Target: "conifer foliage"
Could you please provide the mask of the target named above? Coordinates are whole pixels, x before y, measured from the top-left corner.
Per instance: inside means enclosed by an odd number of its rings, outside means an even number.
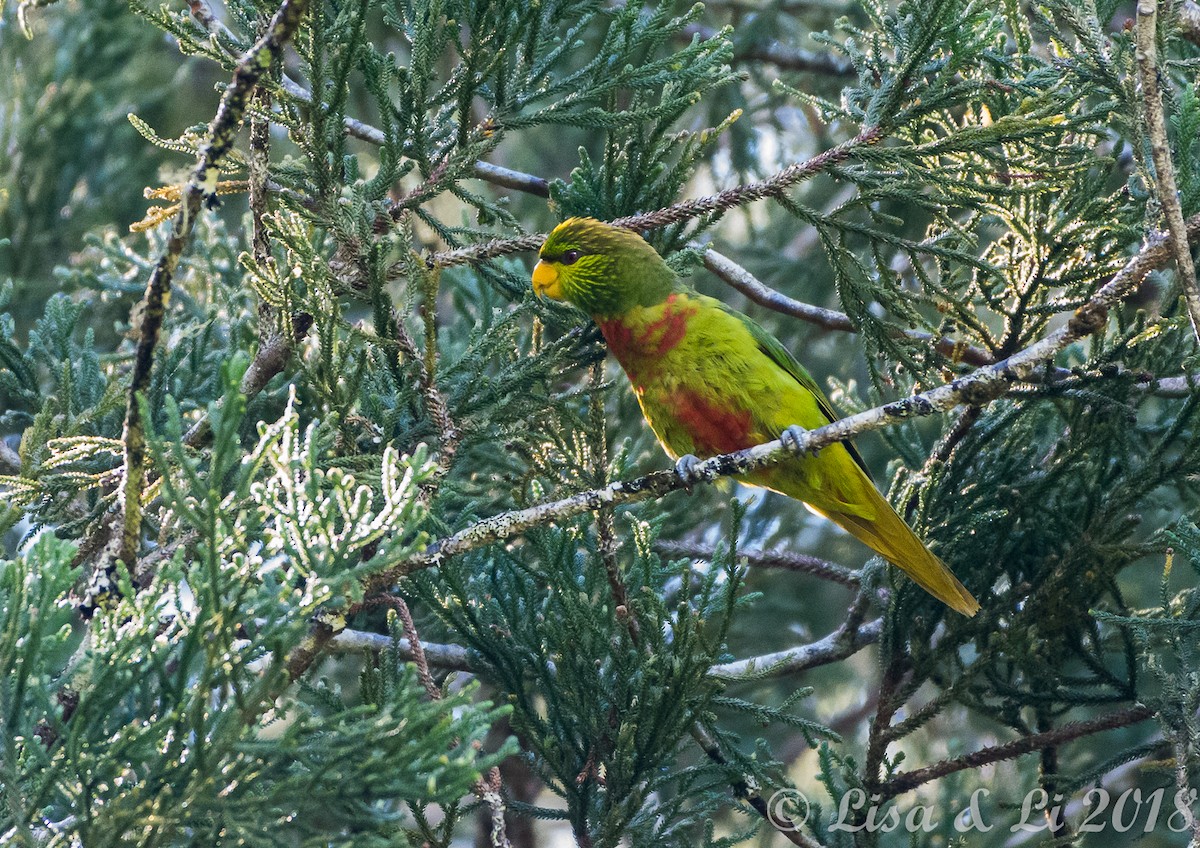
[[[1058,844],[1105,844],[1123,822],[1083,818],[1096,799],[1135,789],[1148,844],[1200,844],[1197,620],[1200,565],[1200,297],[1188,242],[1200,239],[1200,6],[1183,2],[900,0],[605,2],[598,0],[9,1],[0,25],[0,844],[17,845],[533,846],[561,838],[585,846],[1010,844],[1012,829]],[[855,435],[883,492],[983,604],[974,619],[956,615],[791,501],[718,481],[790,454],[779,442],[699,465],[700,483],[684,494],[587,318],[531,294],[529,260],[554,222],[578,214],[640,230],[681,275],[766,324],[819,378],[845,420],[803,436],[806,450]],[[988,808],[959,814],[993,773],[1007,776]]]

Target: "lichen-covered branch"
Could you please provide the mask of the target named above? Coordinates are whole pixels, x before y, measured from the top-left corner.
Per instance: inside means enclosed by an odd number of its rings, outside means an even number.
[[[843,626],[821,639],[811,643],[771,653],[713,666],[709,671],[712,676],[726,681],[784,676],[842,660],[856,653],[864,647],[878,641],[882,632],[883,622],[880,617],[860,626],[848,628]]]
[[[146,442],[138,398],[149,385],[152,366],[174,273],[183,252],[190,242],[195,223],[205,199],[213,194],[219,179],[221,162],[230,151],[250,99],[260,78],[278,58],[284,45],[295,31],[307,7],[307,0],[284,0],[262,36],[240,61],[233,78],[223,94],[217,113],[210,124],[196,165],[184,189],[168,241],[148,281],[142,301],[142,316],[128,393],[123,435],[125,472],[120,497],[122,519],[116,556],[132,573],[139,547],[142,515],[141,492],[145,472]]]
[[[1200,342],[1200,295],[1176,181],[1159,81],[1156,38],[1157,32],[1157,0],[1137,0],[1135,25],[1135,55],[1141,89],[1145,123],[1149,139],[1155,174],[1156,196],[1162,208],[1171,238],[1171,249],[1194,333]]]
[[[883,137],[883,129],[872,126],[852,138],[802,162],[794,164],[759,182],[735,186],[715,194],[683,201],[661,209],[613,220],[614,225],[635,230],[654,229],[706,215],[721,213],[760,199],[779,195],[794,185],[850,158],[856,149],[876,143]],[[512,253],[537,249],[545,239],[545,234],[534,234],[510,239],[500,239],[427,256],[426,262],[432,267],[447,267],[480,262]],[[404,276],[398,268],[394,276]]]

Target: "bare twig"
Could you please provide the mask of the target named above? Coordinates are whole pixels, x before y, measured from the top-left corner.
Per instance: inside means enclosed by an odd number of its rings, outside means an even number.
[[[358,653],[365,653],[391,650],[394,641],[387,635],[347,629],[338,632],[328,644],[328,652],[337,654]],[[421,643],[428,667],[467,672],[477,672],[481,670],[471,661],[469,651],[462,646],[451,644]],[[401,639],[398,645],[399,654],[406,659],[415,661],[415,653],[409,639]]]
[[[1158,76],[1156,35],[1157,29],[1157,0],[1137,0],[1135,25],[1136,59],[1141,89],[1144,114],[1156,176],[1157,190],[1156,195],[1163,210],[1171,240],[1171,249],[1194,333],[1200,342],[1200,293],[1177,188]]]
[[[751,565],[758,568],[780,569],[804,573],[853,588],[861,583],[858,572],[832,562],[813,556],[782,551],[767,551],[738,549],[738,559],[744,559]],[[711,561],[715,554],[715,548],[684,542],[657,540],[652,547],[656,552],[671,557],[686,557]]]
[[[822,328],[856,333],[860,330],[845,313],[808,304],[791,298],[768,287],[737,263],[715,250],[709,249],[704,252],[703,259],[706,268],[752,301],[774,311],[794,317]],[[896,331],[898,335],[922,342],[933,342],[937,350],[954,361],[979,366],[992,364],[996,358],[987,351],[946,337],[935,338],[931,334],[917,331]]]
[[[940,762],[928,767],[898,774],[880,784],[878,790],[884,798],[892,798],[952,773],[1010,759],[1100,732],[1139,723],[1154,716],[1153,711],[1146,706],[1136,706],[1085,721],[1069,722],[1049,731],[1029,735],[1002,745],[990,746],[957,758]]]
[[[544,178],[482,161],[475,162],[473,170],[475,176],[497,186],[516,190],[544,198],[549,197],[549,181]]]
[[[142,318],[128,394],[123,436],[125,473],[120,495],[122,524],[115,555],[132,573],[140,541],[142,513],[141,496],[145,473],[146,443],[140,408],[140,397],[149,384],[154,355],[175,270],[188,244],[205,198],[211,195],[219,180],[221,162],[230,150],[249,101],[260,78],[278,58],[285,43],[291,38],[307,7],[307,0],[284,0],[262,36],[241,59],[208,130],[197,163],[188,181],[166,246],[149,278],[142,302]]]
[[[1140,251],[1057,330],[1014,355],[931,390],[859,413],[808,432],[798,442],[799,453],[809,453],[866,432],[885,428],[906,419],[948,411],[960,404],[983,405],[1005,394],[1012,385],[1027,380],[1068,345],[1103,328],[1109,311],[1140,284],[1147,274],[1167,260],[1170,254],[1169,238],[1159,235],[1150,237]],[[628,481],[617,481],[603,488],[577,493],[561,500],[493,516],[432,544],[422,553],[393,563],[369,580],[369,588],[378,591],[408,573],[436,565],[448,557],[524,533],[527,529],[603,508],[655,498],[683,487],[683,481],[672,471],[659,471]],[[721,477],[744,473],[782,461],[793,454],[777,440],[733,453],[713,457],[695,465],[695,480],[708,482]],[[1200,233],[1200,215],[1188,220],[1189,233]]]
[[[283,371],[297,343],[304,338],[312,324],[312,317],[306,313],[297,313],[292,320],[292,334],[290,338],[285,334],[270,335],[259,348],[241,380],[239,390],[248,400],[257,396],[275,376]],[[205,414],[191,426],[184,438],[184,443],[192,448],[204,444],[210,434],[211,421]]]
[[[768,654],[748,658],[714,666],[710,670],[711,676],[724,680],[755,679],[784,676],[842,660],[856,653],[865,646],[877,642],[882,632],[883,619],[875,619],[865,624],[848,629],[844,626],[816,642]]]

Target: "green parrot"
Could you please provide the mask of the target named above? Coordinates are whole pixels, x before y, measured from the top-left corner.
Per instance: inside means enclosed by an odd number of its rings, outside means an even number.
[[[836,420],[831,405],[811,376],[773,336],[747,317],[685,285],[647,242],[634,232],[588,218],[570,218],[555,228],[543,245],[531,279],[537,295],[568,302],[592,317],[632,384],[645,418],[686,482],[698,460],[778,439],[792,446],[803,432]],[[979,609],[978,602],[937,556],[930,552],[874,487],[856,450],[847,442],[824,448],[818,455],[800,456],[738,477],[742,482],[776,491],[802,501],[812,512],[831,520],[910,575],[917,584],[958,612],[972,617]]]

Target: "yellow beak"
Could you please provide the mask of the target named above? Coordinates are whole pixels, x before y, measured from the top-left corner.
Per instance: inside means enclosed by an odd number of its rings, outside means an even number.
[[[538,296],[543,296],[555,300],[562,300],[562,291],[559,270],[552,264],[540,259],[535,268],[532,275],[533,289]]]

